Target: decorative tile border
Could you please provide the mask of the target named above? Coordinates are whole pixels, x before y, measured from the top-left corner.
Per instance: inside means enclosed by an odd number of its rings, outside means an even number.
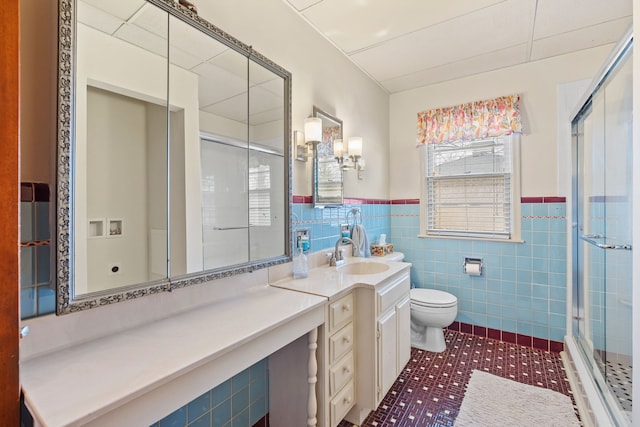
[[[566,203],[566,197],[548,196],[545,196],[541,197],[521,197],[521,203]]]
[[[376,199],[356,198],[344,197],[344,204],[383,204],[402,205],[419,204],[421,199]],[[521,197],[521,203],[566,203],[566,197],[556,196],[542,196],[538,197]],[[294,195],[293,198],[293,203],[312,204],[313,200],[312,196]]]
[[[539,338],[527,335],[519,334],[513,332],[503,331],[496,329],[484,327],[456,321],[454,321],[447,329],[452,331],[466,333],[485,338],[489,338],[509,343],[551,352],[558,353],[564,350],[564,344],[561,342]]]

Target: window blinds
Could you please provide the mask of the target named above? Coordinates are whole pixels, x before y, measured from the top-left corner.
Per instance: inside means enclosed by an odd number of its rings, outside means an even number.
[[[427,234],[434,235],[509,239],[511,230],[512,171],[511,138],[509,136],[470,141],[457,141],[428,145],[425,176],[427,207],[426,205]]]

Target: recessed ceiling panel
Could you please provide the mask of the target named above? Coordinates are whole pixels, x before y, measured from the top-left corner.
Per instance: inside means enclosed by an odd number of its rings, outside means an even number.
[[[172,18],[170,22],[170,39],[171,45],[190,54],[200,59],[200,63],[215,57],[228,49],[225,45],[206,34],[195,29],[178,19]]]
[[[111,0],[107,1],[103,0],[81,0],[96,7],[122,20],[127,20],[139,9],[147,2],[144,0]]]
[[[301,11],[317,3],[319,3],[323,0],[284,0],[287,1],[292,5],[296,10]]]
[[[331,40],[347,54],[388,40],[469,14],[495,4],[503,2],[505,0],[430,0],[426,1],[408,0],[378,1],[368,0],[325,0],[305,9],[302,13],[318,30]],[[529,1],[517,0],[521,3],[529,3]]]
[[[625,17],[631,17],[633,0],[540,0],[538,2],[535,30],[533,36],[534,40],[564,33]]]
[[[409,89],[440,81],[464,76],[579,50],[586,49],[617,41],[630,24],[634,0],[338,0],[282,0],[289,3],[311,27],[322,34],[377,83],[391,92]]]
[[[528,44],[522,44],[513,47],[493,52],[451,63],[427,69],[421,71],[397,78],[383,81],[381,83],[389,92],[394,93],[472,75],[520,64],[526,61],[528,50]]]
[[[167,13],[149,3],[147,3],[135,14],[129,19],[128,23],[133,24],[151,33],[159,36],[166,40],[167,38],[169,21]]]
[[[632,24],[632,18],[627,17],[596,25],[533,41],[531,56],[531,60],[535,60],[564,54],[597,46],[616,43],[623,36],[625,32]]]
[[[526,43],[529,39],[531,23],[534,15],[534,2],[521,0],[506,2],[412,33],[397,38],[379,46],[350,55],[352,60],[379,81],[392,79],[431,68]]]
[[[238,122],[247,123],[247,103],[246,94],[242,94],[235,97],[213,104],[200,109],[218,116],[227,118]]]
[[[249,99],[249,111],[253,114],[255,114],[279,108],[281,112],[284,105],[284,101],[283,98],[273,94],[272,92],[268,91],[260,86],[251,88]]]
[[[104,11],[84,2],[79,2],[77,10],[77,21],[104,33],[111,35],[125,22]]]
[[[282,108],[278,109],[267,110],[257,113],[250,113],[249,122],[252,126],[262,125],[266,123],[275,122],[283,122],[282,112]],[[280,143],[282,143],[282,138],[277,138]]]
[[[242,94],[246,97],[247,86],[246,81],[226,71],[205,62],[192,70],[201,76],[199,79],[199,102],[201,107],[207,106],[213,103]]]
[[[163,57],[167,57],[167,41],[158,35],[151,33],[137,26],[133,25],[125,24],[116,32],[115,36],[134,45]]]

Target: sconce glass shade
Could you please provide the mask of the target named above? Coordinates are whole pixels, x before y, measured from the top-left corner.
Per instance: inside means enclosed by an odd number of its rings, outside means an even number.
[[[363,141],[362,137],[350,137],[348,141],[348,151],[350,156],[362,156],[362,151]]]
[[[343,140],[341,139],[335,139],[333,143],[333,148],[334,156],[338,158],[342,158],[344,155],[344,147]]]
[[[310,117],[305,119],[304,124],[305,143],[318,142],[322,141],[322,120],[319,118]]]

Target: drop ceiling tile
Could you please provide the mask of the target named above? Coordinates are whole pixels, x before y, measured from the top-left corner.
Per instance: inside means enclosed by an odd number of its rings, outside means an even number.
[[[100,31],[110,35],[114,33],[124,22],[116,17],[105,12],[104,11],[84,2],[79,2],[77,10],[77,21],[86,25]]]
[[[135,25],[125,24],[119,28],[119,29],[115,34],[116,37],[148,51],[163,57],[167,57],[167,41],[158,35],[151,33]]]
[[[202,62],[206,61],[226,51],[229,48],[217,40],[206,34],[197,30],[189,25],[177,19],[172,17],[170,21],[170,41],[172,46],[184,51],[197,58]]]
[[[331,40],[346,53],[351,53],[367,47],[376,45],[388,40],[472,13],[493,5],[504,2],[504,0],[430,0],[426,1],[406,0],[383,1],[361,0],[325,0],[305,9],[302,13],[318,30]]]
[[[81,0],[86,3],[90,4],[122,20],[128,20],[139,9],[147,2],[144,0],[111,0],[107,1],[103,0]]]
[[[472,75],[507,67],[523,63],[527,61],[528,47],[528,43],[519,45],[455,62],[431,68],[426,69],[407,75],[392,79],[381,81],[381,85],[391,93],[394,93],[428,85]]]
[[[219,68],[239,77],[245,81],[247,80],[247,57],[229,48],[207,62]]]
[[[627,17],[591,26],[545,38],[534,40],[531,52],[531,60],[535,60],[569,53],[575,51],[581,50],[612,43],[617,43],[632,23],[631,17]]]
[[[151,4],[147,3],[136,13],[128,20],[128,24],[133,24],[165,39],[168,39],[168,14],[160,9]]]
[[[189,53],[182,50],[174,46],[170,46],[170,52],[169,57],[170,63],[179,67],[186,70],[190,70],[194,68],[202,63],[201,59],[194,56]]]
[[[243,93],[246,98],[247,85],[245,80],[226,71],[207,63],[204,63],[194,68],[193,71],[199,73],[199,102],[200,106],[205,106]]]
[[[213,104],[201,109],[201,110],[242,123],[247,123],[247,113],[246,94],[242,94],[232,98]]]
[[[561,0],[539,0],[534,33],[534,40],[591,26],[608,21],[616,20],[623,17],[630,17],[632,13],[633,0]]]
[[[319,3],[323,0],[286,0],[287,2],[293,6],[296,10],[301,11],[313,5],[314,4]]]
[[[261,88],[268,91],[272,94],[280,98],[284,98],[284,81],[281,77],[277,77],[267,81],[263,82],[258,85],[252,86],[253,87],[259,86]]]
[[[249,72],[249,80],[251,84],[255,85],[264,83],[270,81],[280,81],[282,86],[282,79],[268,69],[252,61],[250,61]]]
[[[281,108],[284,104],[283,98],[273,94],[273,93],[260,87],[255,87],[250,89],[249,102],[249,110],[250,114],[255,114],[275,109],[279,107]]]
[[[387,80],[418,72],[427,69],[519,45],[529,40],[531,23],[534,13],[535,1],[514,0],[501,3],[422,30],[399,37],[382,45],[361,51],[349,57],[378,81]]]
[[[262,111],[258,113],[250,113],[249,118],[249,123],[253,126],[263,125],[267,123],[275,122],[279,122],[283,123],[282,112],[282,108],[275,108],[277,109]],[[262,145],[268,145],[274,148],[273,144],[269,144],[264,141],[260,141]],[[280,147],[282,143],[282,138],[278,138],[279,143]]]

